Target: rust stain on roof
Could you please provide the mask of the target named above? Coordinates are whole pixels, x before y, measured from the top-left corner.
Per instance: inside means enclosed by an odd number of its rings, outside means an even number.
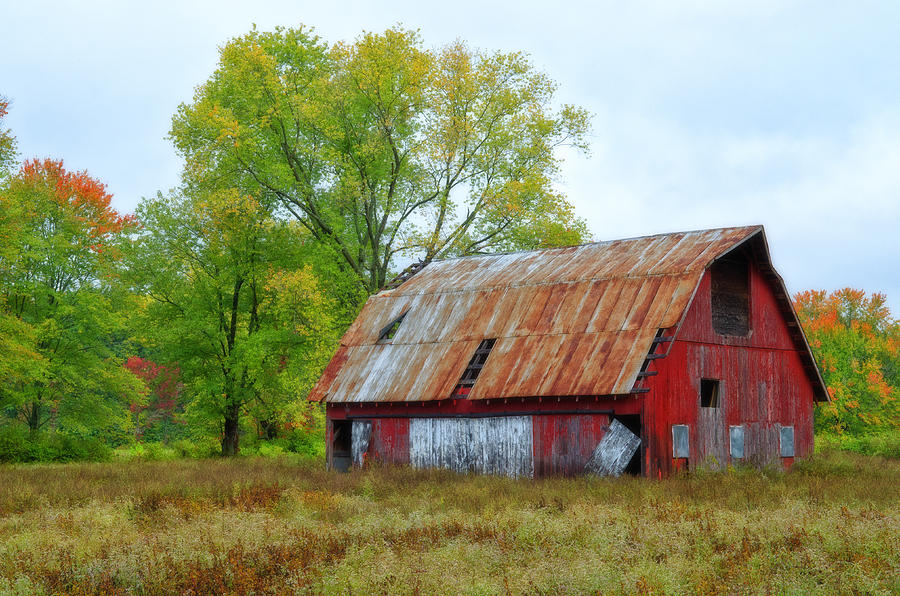
[[[596,243],[556,249],[459,258],[436,261],[399,286],[372,296],[342,339],[339,349],[309,398],[333,402],[428,401],[448,398],[481,339],[498,339],[468,399],[515,397],[624,394],[630,391],[658,330],[676,326],[680,321],[706,268],[716,259],[763,230],[761,225],[669,234]],[[405,312],[404,320],[390,342],[379,342],[380,331]]]

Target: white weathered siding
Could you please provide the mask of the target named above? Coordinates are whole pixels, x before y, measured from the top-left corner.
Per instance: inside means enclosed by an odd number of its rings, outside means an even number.
[[[352,462],[354,466],[361,467],[364,463],[364,454],[368,451],[372,433],[372,422],[368,420],[355,420],[352,422],[351,443],[351,450]]]
[[[410,421],[409,437],[410,463],[415,468],[445,468],[459,472],[474,472],[500,475],[533,477],[533,447],[532,418],[528,416],[509,416],[505,417],[464,418],[415,418]]]

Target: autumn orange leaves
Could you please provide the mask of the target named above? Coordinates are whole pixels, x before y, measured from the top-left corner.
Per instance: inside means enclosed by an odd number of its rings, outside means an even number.
[[[817,430],[852,435],[897,431],[900,427],[900,324],[892,317],[884,295],[876,293],[869,295],[859,289],[846,288],[829,293],[815,290],[798,293],[794,298],[794,304],[829,389],[831,402],[818,408]]]

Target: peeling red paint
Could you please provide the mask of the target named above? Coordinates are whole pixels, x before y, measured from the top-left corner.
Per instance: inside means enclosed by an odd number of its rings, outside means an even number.
[[[710,298],[710,275],[706,273],[666,358],[652,361],[648,369],[659,373],[648,378],[644,385],[651,390],[646,394],[644,426],[647,443],[643,448],[651,455],[645,461],[645,475],[657,476],[657,471],[667,475],[677,470],[680,464],[672,458],[671,424],[687,424],[690,428],[691,466],[699,465],[709,454],[703,452],[698,431],[699,413],[699,382],[701,378],[720,379],[724,430],[731,425],[746,425],[758,434],[773,433],[779,424],[795,427],[795,457],[803,457],[813,452],[813,424],[814,392],[804,368],[804,362],[784,318],[780,316],[777,308],[775,290],[756,265],[751,270],[751,332],[747,338],[719,336],[712,329]],[[748,453],[746,460],[755,456],[778,462],[778,443],[769,446],[769,455]],[[726,456],[724,463],[734,463]]]

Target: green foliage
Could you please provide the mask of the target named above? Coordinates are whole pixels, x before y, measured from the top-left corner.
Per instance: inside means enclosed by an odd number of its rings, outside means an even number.
[[[16,147],[16,140],[9,129],[4,129],[4,120],[8,112],[9,102],[5,97],[0,96],[0,183],[8,175],[17,158]]]
[[[900,433],[891,431],[874,434],[850,435],[851,434],[820,433],[815,436],[816,451],[827,451],[837,449],[855,452],[861,454],[878,456],[889,458],[900,459]]]
[[[831,401],[818,407],[816,414],[816,430],[839,435],[846,434],[856,437],[900,432],[900,324],[892,318],[884,295],[876,294],[867,297],[863,291],[848,288],[830,293],[822,291],[806,291],[794,296],[795,307],[830,393]]]
[[[143,383],[123,368],[122,328],[129,297],[115,290],[109,282],[118,256],[117,243],[132,224],[131,217],[122,217],[109,206],[111,198],[104,186],[84,172],[69,173],[58,160],[28,161],[0,189],[0,229],[4,249],[0,254],[0,331],[4,331],[0,346],[0,407],[18,417],[33,433],[51,423],[64,431],[80,434],[115,421],[127,428],[128,418],[122,407],[125,394],[142,392]]]
[[[306,424],[295,424],[276,438],[257,441],[248,445],[245,453],[249,455],[254,454],[267,457],[278,456],[284,454],[295,454],[321,458],[325,456],[325,432],[324,417],[318,409],[309,408],[308,411],[314,412],[318,411],[318,415],[312,416],[307,420]]]
[[[277,429],[294,424],[303,424],[312,406],[304,400],[335,347],[338,331],[337,320],[349,317],[341,309],[355,310],[356,305],[344,306],[321,285],[319,272],[328,280],[329,267],[317,267],[322,251],[297,225],[275,218],[266,201],[228,187],[195,198],[180,195],[141,202],[137,214],[143,226],[127,259],[134,290],[149,297],[141,316],[141,343],[150,347],[166,362],[178,363],[188,403],[186,417],[194,432],[202,436],[222,436],[222,454],[236,454],[241,426],[248,427],[247,416],[266,427],[266,433],[277,435]],[[347,286],[338,282],[330,286],[341,293]]]
[[[111,455],[111,450],[104,441],[96,437],[74,435],[62,432],[48,432],[30,433],[23,426],[7,425],[0,428],[0,463],[60,462],[79,461],[107,461]]]
[[[351,323],[369,292],[381,288],[398,261],[581,242],[588,235],[584,223],[552,185],[560,162],[555,149],[564,143],[586,150],[587,112],[576,107],[554,105],[555,84],[519,53],[476,53],[460,42],[428,50],[417,33],[398,28],[364,34],[351,44],[326,45],[307,29],[280,29],[267,33],[252,31],[223,45],[217,70],[173,119],[171,137],[185,161],[180,188],[141,203],[136,218],[119,216],[104,185],[84,172],[67,172],[60,160],[29,160],[16,170],[16,138],[2,125],[10,103],[0,97],[0,414],[0,431],[22,439],[21,454],[7,444],[10,459],[57,460],[82,451],[77,436],[119,447],[119,456],[148,459],[207,454],[209,441],[219,439],[222,453],[237,454],[241,435],[251,452],[321,454],[324,429],[323,409],[304,400],[336,346],[339,333]]]
[[[572,105],[553,110],[554,83],[519,53],[479,53],[458,42],[436,50],[426,49],[417,33],[399,28],[361,35],[354,43],[329,46],[303,27],[263,32],[254,30],[223,45],[217,70],[173,119],[171,138],[186,160],[185,181],[192,194],[227,177],[244,189],[269,196],[331,250],[370,292],[382,287],[396,256],[428,261],[442,256],[582,243],[587,236],[586,224],[574,215],[571,205],[552,187],[559,163],[555,148],[566,143],[585,150],[589,119],[587,112]]]

